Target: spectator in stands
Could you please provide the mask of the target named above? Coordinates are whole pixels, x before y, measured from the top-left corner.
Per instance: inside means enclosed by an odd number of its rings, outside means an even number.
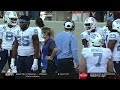
[[[28,11],[28,16],[29,16],[31,20],[34,20],[38,18],[36,17],[40,17],[40,11]]]
[[[94,18],[99,22],[104,22],[104,15],[107,14],[107,11],[95,11]]]
[[[120,11],[113,11],[114,18],[115,20],[119,18],[120,18]]]
[[[3,18],[3,15],[4,11],[0,11],[0,18]]]
[[[81,22],[82,19],[83,21],[90,16],[90,12],[88,11],[83,11],[83,18],[81,17],[82,15],[81,11],[72,11],[72,21],[76,21]]]
[[[66,14],[66,20],[71,20],[72,18],[72,11],[67,11]]]

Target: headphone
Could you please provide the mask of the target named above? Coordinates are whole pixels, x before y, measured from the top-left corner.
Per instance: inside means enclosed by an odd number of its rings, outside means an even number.
[[[64,27],[66,29],[70,29],[75,30],[75,25],[74,21],[68,20],[66,22],[65,20]]]

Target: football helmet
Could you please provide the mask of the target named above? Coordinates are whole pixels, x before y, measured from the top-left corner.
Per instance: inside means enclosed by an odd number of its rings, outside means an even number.
[[[120,19],[115,19],[117,20],[113,21],[112,25],[112,29],[114,30],[118,30],[116,31],[120,32]]]
[[[89,46],[89,47],[96,46],[103,46],[104,42],[103,38],[99,33],[95,32],[94,34],[90,35],[88,42]]]
[[[11,14],[11,11],[4,11],[4,16],[3,17],[4,23],[7,23],[7,19],[10,12]]]
[[[90,32],[94,29],[96,28],[96,26],[97,22],[95,18],[91,17],[88,17],[84,22],[84,29]]]
[[[8,11],[10,12],[6,12],[5,19],[7,22],[7,24],[15,26],[16,24],[17,26],[18,21],[18,17],[16,12],[14,11]]]
[[[74,21],[71,21],[69,20],[65,22],[64,25],[65,30],[66,29],[70,29],[74,30],[75,29],[75,25]]]

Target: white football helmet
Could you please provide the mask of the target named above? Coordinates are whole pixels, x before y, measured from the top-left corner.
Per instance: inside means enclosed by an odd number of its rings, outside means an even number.
[[[91,17],[88,17],[84,22],[84,26],[85,30],[89,31],[90,33],[94,28],[95,30],[96,26],[97,22],[95,18]]]
[[[115,19],[117,20],[113,21],[112,25],[112,29],[114,30],[118,30],[116,31],[120,32],[120,19]]]
[[[11,11],[4,11],[4,16],[3,17],[4,23],[7,23],[7,19],[9,14]]]
[[[5,19],[3,20],[6,20],[8,24],[13,25],[14,26],[18,24],[18,17],[16,12],[14,11],[7,11],[5,14]]]
[[[89,46],[89,47],[96,46],[103,46],[104,42],[103,38],[99,33],[95,32],[94,34],[90,35],[88,42]]]

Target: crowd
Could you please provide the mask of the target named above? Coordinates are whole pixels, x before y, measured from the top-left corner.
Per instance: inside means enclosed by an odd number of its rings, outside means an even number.
[[[91,16],[95,18],[98,22],[104,22],[108,19],[106,18],[109,16],[115,17],[113,18],[115,19],[120,17],[120,12],[118,11],[109,11],[109,13],[106,12],[108,11],[16,11],[16,12],[19,18],[21,15],[27,15],[29,16],[31,20],[35,20],[37,17],[41,17],[44,21],[44,19],[47,20],[51,21],[53,20],[60,21],[58,20],[62,21],[60,20],[66,21],[67,19],[79,22],[84,22],[86,18]],[[0,18],[4,17],[3,16],[5,11],[0,11]],[[108,16],[106,15],[108,14]]]

